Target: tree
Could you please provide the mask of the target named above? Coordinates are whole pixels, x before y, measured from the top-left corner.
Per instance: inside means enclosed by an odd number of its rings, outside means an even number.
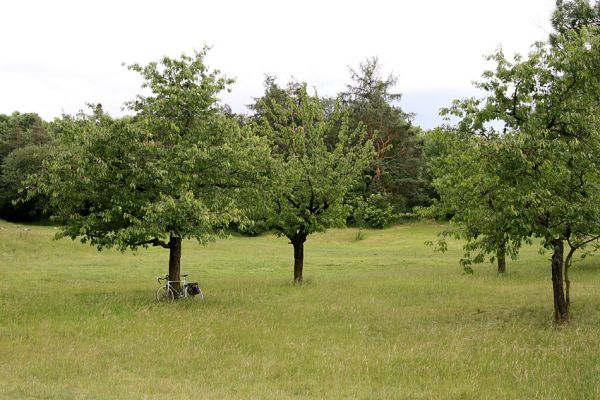
[[[96,107],[91,115],[81,114],[75,117],[66,117],[56,125],[61,148],[42,173],[31,178],[29,194],[46,193],[56,207],[55,220],[61,224],[60,236],[80,239],[101,249],[115,246],[123,251],[151,245],[169,248],[169,279],[178,282],[180,278],[180,263],[183,239],[194,238],[203,243],[210,241],[233,221],[240,221],[243,217],[241,197],[250,187],[250,179],[255,173],[255,166],[261,163],[267,147],[247,130],[241,131],[237,123],[223,116],[217,97],[232,81],[207,68],[204,63],[205,50],[192,56],[182,55],[178,60],[166,57],[145,66],[134,64],[128,68],[142,75],[145,93],[126,105],[136,115],[120,119],[112,119]]]
[[[387,199],[383,207],[392,205],[395,213],[410,211],[414,206],[427,204],[429,200],[425,191],[426,183],[424,179],[423,143],[419,135],[419,130],[411,125],[411,115],[403,111],[398,104],[403,95],[393,92],[398,80],[394,75],[382,76],[380,62],[375,56],[360,64],[358,70],[350,69],[352,83],[348,84],[346,92],[342,93],[343,104],[349,115],[351,128],[354,129],[361,125],[366,126],[364,140],[372,140],[378,156],[369,167],[368,178],[360,195],[366,200],[373,194],[377,194],[379,198]]]
[[[272,80],[267,83],[264,96],[256,101],[254,109],[261,111],[256,114],[255,129],[270,141],[272,146],[269,182],[264,189],[261,213],[269,226],[290,240],[294,250],[294,282],[301,283],[303,278],[304,244],[310,234],[323,231],[332,227],[343,226],[350,210],[343,202],[345,194],[362,178],[361,173],[374,156],[371,141],[364,142],[359,139],[365,133],[360,129],[350,130],[348,121],[338,106],[329,111],[319,96],[309,96],[305,84],[291,82],[284,90]]]
[[[541,239],[542,247],[552,252],[551,268],[555,321],[560,324],[569,321],[570,291],[569,269],[575,252],[600,239],[600,126],[597,120],[600,110],[600,35],[597,27],[585,26],[576,31],[571,30],[557,37],[552,45],[537,43],[527,59],[517,56],[514,62],[509,62],[500,51],[491,57],[496,63],[496,70],[484,73],[485,80],[477,85],[488,95],[482,100],[469,99],[453,103],[451,112],[461,118],[462,132],[468,132],[483,150],[477,158],[482,164],[481,174],[491,182],[497,180],[499,193],[504,193],[498,205],[512,214],[507,231],[509,238],[518,242],[533,236]],[[486,140],[495,137],[502,140]],[[565,246],[570,249],[565,255]]]
[[[511,241],[508,233],[514,216],[512,208],[506,206],[513,195],[513,188],[500,180],[497,167],[502,166],[496,160],[501,156],[498,152],[502,145],[501,138],[493,132],[489,132],[484,136],[472,136],[473,121],[464,117],[462,123],[453,129],[440,129],[430,132],[429,140],[437,142],[437,147],[444,150],[437,156],[428,161],[434,178],[433,185],[442,200],[434,199],[432,206],[423,210],[423,215],[445,218],[449,216],[454,228],[442,232],[442,238],[438,244],[441,251],[446,249],[445,237],[449,236],[468,241],[464,246],[465,255],[461,262],[466,272],[473,273],[472,264],[482,262],[491,254],[490,261],[496,261],[498,274],[506,272],[506,256],[516,257],[522,240]]]

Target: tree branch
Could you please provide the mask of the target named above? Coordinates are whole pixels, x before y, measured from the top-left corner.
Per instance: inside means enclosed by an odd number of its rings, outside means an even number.
[[[291,197],[292,196],[285,196],[286,200],[294,207],[298,209],[300,208],[300,204],[294,201]]]
[[[151,244],[153,246],[159,246],[165,248],[170,248],[169,244],[157,238],[156,238],[145,241],[136,243],[135,242],[134,246],[139,246]]]

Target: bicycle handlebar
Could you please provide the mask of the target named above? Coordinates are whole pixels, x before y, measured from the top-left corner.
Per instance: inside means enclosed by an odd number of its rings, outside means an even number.
[[[162,280],[167,280],[168,282],[169,276],[170,275],[166,274],[165,275],[157,277],[157,280],[160,285],[161,281]],[[185,273],[183,274],[180,275],[185,278],[188,277],[188,273]],[[179,281],[182,282],[184,281]]]

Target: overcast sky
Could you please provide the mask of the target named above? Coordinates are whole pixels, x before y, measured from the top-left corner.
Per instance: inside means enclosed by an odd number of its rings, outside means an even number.
[[[122,115],[121,105],[139,92],[139,80],[136,74],[122,67],[121,63],[145,63],[167,55],[174,57],[210,45],[207,64],[236,79],[231,93],[222,97],[236,112],[246,112],[245,105],[261,94],[265,73],[276,75],[282,85],[292,76],[317,88],[320,94],[332,95],[342,90],[349,81],[349,67],[356,68],[366,57],[379,56],[385,74],[393,73],[399,77],[397,91],[405,94],[400,106],[406,111],[416,113],[415,124],[429,129],[439,124],[438,109],[449,104],[452,99],[474,94],[472,84],[488,66],[483,58],[501,45],[507,54],[527,53],[532,42],[546,38],[550,29],[549,19],[556,0],[485,0],[343,1],[311,0],[297,1],[241,0],[185,1],[116,1],[20,0],[3,2],[0,28],[0,113],[36,112],[48,120],[65,113],[73,114],[90,102],[101,103],[112,116]]]

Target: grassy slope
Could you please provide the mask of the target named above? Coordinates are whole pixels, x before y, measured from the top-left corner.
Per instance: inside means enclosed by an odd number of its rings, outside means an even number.
[[[599,260],[591,258],[573,268],[573,323],[562,329],[552,325],[552,303],[548,257],[528,247],[516,263],[508,263],[509,274],[499,278],[490,264],[477,267],[475,276],[462,275],[457,262],[461,247],[455,243],[444,256],[424,246],[424,241],[434,239],[439,226],[424,224],[400,226],[381,231],[367,231],[365,240],[355,241],[356,230],[338,230],[310,237],[306,247],[305,286],[292,286],[292,250],[285,240],[272,237],[223,239],[204,248],[191,241],[184,244],[182,269],[201,282],[207,301],[160,305],[155,302],[156,276],[165,272],[168,256],[165,249],[140,250],[137,254],[101,251],[66,240],[52,241],[53,228],[33,227],[28,232],[15,225],[0,223],[0,398],[92,398],[209,398],[506,399],[600,399],[600,275]]]

